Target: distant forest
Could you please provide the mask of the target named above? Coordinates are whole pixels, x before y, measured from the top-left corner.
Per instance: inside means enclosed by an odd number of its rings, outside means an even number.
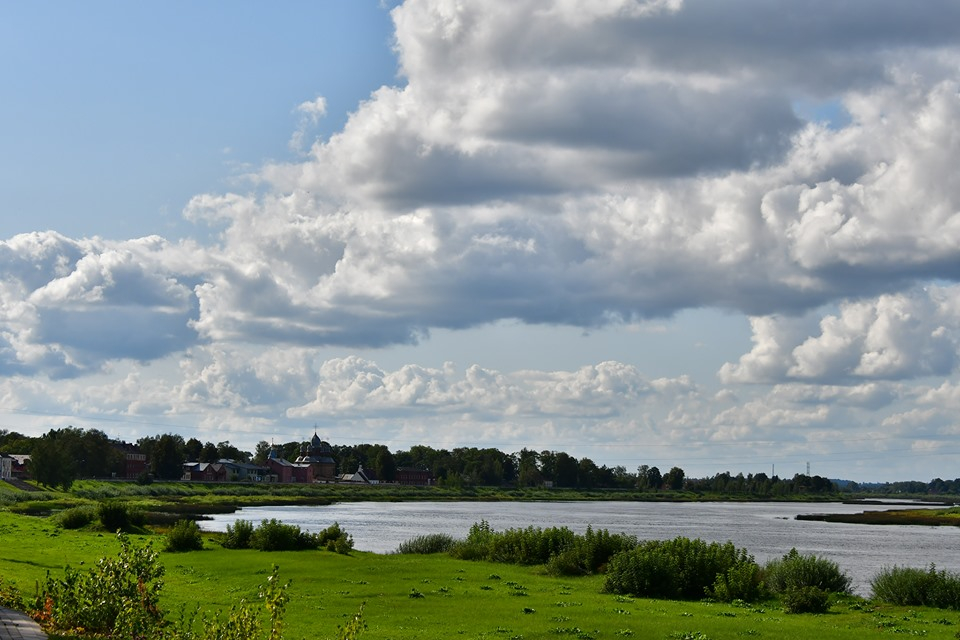
[[[383,444],[330,445],[338,473],[354,473],[361,466],[381,482],[392,482],[399,467],[430,470],[438,486],[453,488],[478,486],[525,487],[555,486],[560,488],[657,491],[683,491],[695,493],[771,497],[805,494],[821,495],[839,493],[890,495],[960,495],[960,479],[861,484],[801,474],[786,478],[764,474],[719,473],[711,477],[691,478],[678,465],[662,472],[657,466],[641,465],[633,471],[621,466],[598,465],[588,457],[578,458],[561,451],[523,449],[509,454],[494,448],[460,447],[446,450],[419,444],[406,450],[391,451]],[[184,462],[214,462],[224,459],[263,465],[272,447],[265,440],[258,443],[254,452],[243,451],[228,442],[211,443],[170,433],[140,438],[135,445],[110,439],[102,430],[69,427],[52,430],[38,438],[0,428],[0,453],[31,455],[33,476],[44,485],[69,485],[74,479],[123,477],[125,455],[134,449],[146,455],[151,478],[174,481],[182,476]],[[293,461],[300,454],[303,442],[293,441],[275,446],[279,456]]]

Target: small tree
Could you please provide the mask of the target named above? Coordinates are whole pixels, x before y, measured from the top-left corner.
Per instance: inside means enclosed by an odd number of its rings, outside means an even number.
[[[681,468],[674,466],[663,478],[664,483],[670,490],[682,490],[684,485],[685,473]]]

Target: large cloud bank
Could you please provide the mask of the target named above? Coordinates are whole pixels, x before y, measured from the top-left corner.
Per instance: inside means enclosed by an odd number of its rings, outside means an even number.
[[[960,31],[960,4],[931,0],[921,7],[889,0],[847,2],[743,0],[490,1],[410,0],[393,11],[401,82],[372,93],[337,134],[314,143],[302,160],[262,167],[250,192],[198,195],[184,215],[220,231],[212,247],[147,238],[121,242],[65,238],[49,231],[0,242],[0,370],[6,375],[81,376],[120,360],[150,361],[207,345],[279,344],[306,349],[328,345],[379,347],[422,340],[435,328],[465,329],[504,319],[585,327],[671,315],[682,309],[713,307],[751,315],[755,348],[719,371],[722,382],[842,385],[853,396],[894,397],[901,381],[955,373],[960,312],[960,198]],[[462,378],[437,370],[378,371],[373,363],[340,360],[319,367],[319,386],[292,403],[293,416],[365,406],[458,406],[479,393],[500,412],[590,412],[600,384],[574,404],[581,370],[537,393],[471,368]],[[607,362],[589,374],[618,381],[609,393],[630,399],[653,392],[649,381],[612,373]],[[697,420],[722,431],[732,413],[719,409]],[[832,124],[809,114],[833,112]],[[758,424],[756,415],[733,420]],[[824,419],[807,413],[799,422]]]

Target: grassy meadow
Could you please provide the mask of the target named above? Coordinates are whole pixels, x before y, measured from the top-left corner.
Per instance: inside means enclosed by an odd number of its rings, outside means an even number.
[[[279,566],[282,580],[291,580],[284,630],[285,638],[329,638],[363,606],[367,628],[362,637],[374,639],[475,638],[519,639],[550,638],[621,638],[714,640],[753,637],[827,640],[888,637],[905,634],[937,638],[956,638],[960,629],[960,614],[953,611],[878,605],[856,598],[843,598],[825,615],[786,615],[776,602],[747,605],[638,599],[601,593],[603,577],[557,578],[545,575],[542,568],[456,560],[445,555],[378,555],[355,551],[345,556],[328,551],[268,552],[222,549],[210,535],[203,551],[160,554],[166,572],[160,604],[173,617],[182,606],[227,610],[242,599],[253,600],[275,564]],[[90,565],[102,556],[115,554],[120,549],[116,536],[93,529],[62,530],[51,519],[0,511],[0,588],[14,584],[28,596],[50,571],[55,577],[67,566]],[[134,543],[163,548],[163,534],[130,535]]]

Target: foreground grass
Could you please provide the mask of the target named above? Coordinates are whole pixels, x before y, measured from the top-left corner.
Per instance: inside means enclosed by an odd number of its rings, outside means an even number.
[[[292,581],[285,623],[285,638],[328,638],[364,604],[368,628],[363,637],[380,639],[465,638],[531,639],[538,638],[619,638],[720,640],[753,637],[827,640],[889,637],[893,634],[922,635],[929,638],[955,638],[960,626],[960,613],[927,609],[880,606],[852,598],[834,605],[832,613],[821,615],[785,615],[776,603],[742,606],[713,603],[660,601],[620,597],[601,593],[602,577],[556,578],[543,575],[541,569],[455,560],[446,556],[385,556],[356,552],[347,556],[326,552],[268,552],[223,550],[209,538],[204,551],[181,554],[165,553],[161,556],[167,572],[161,603],[172,615],[182,606],[227,609],[242,599],[253,600],[274,563],[281,567],[281,578]],[[57,577],[65,565],[89,564],[119,549],[115,536],[98,531],[61,531],[46,519],[0,512],[0,575],[29,595],[48,572]],[[152,540],[157,548],[163,547],[161,535],[130,536],[138,544]]]

